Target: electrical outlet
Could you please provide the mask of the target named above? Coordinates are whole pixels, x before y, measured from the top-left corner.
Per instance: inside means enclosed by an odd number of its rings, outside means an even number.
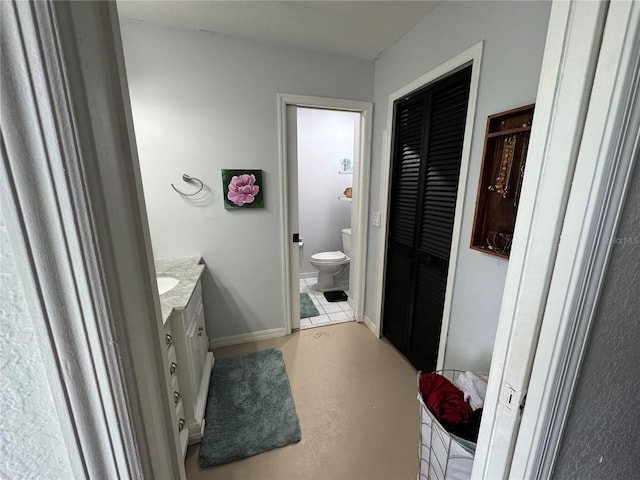
[[[380,227],[381,221],[381,213],[379,212],[374,212],[373,216],[372,217],[372,222],[374,226],[379,227]]]

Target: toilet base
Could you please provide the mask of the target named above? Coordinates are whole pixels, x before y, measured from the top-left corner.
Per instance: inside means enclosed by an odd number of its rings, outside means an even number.
[[[349,287],[349,269],[347,265],[338,276],[327,272],[319,272],[316,288],[317,291],[322,292],[347,291]]]

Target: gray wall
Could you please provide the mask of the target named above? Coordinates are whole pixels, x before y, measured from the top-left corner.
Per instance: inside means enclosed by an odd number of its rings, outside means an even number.
[[[121,26],[135,128],[154,253],[155,258],[202,255],[207,265],[203,283],[203,295],[209,336],[218,338],[284,327],[284,281],[280,205],[283,183],[279,175],[276,93],[298,94],[370,101],[373,97],[373,62],[284,48],[262,43],[238,40],[207,32],[184,31],[124,20]],[[221,168],[263,169],[266,209],[258,210],[226,211],[222,205]],[[206,196],[196,202],[186,201],[170,189],[171,182],[188,189],[180,179],[183,172],[201,178],[207,186]]]
[[[317,270],[309,262],[312,255],[321,252],[343,250],[341,230],[351,225],[351,202],[339,199],[346,188],[352,186],[353,174],[339,174],[339,160],[343,158],[354,159],[354,140],[356,113],[300,108],[297,111],[298,141],[299,215],[300,234],[304,237],[304,245],[300,251],[300,274],[317,274]]]
[[[640,303],[640,169],[636,162],[632,183],[615,239],[612,253],[588,341],[577,388],[572,400],[567,423],[553,475],[556,479],[637,479],[640,474],[640,401],[638,397],[640,384],[640,327],[638,323]]]
[[[5,479],[20,478],[38,478],[49,479],[72,478],[72,473],[67,452],[42,358],[39,350],[31,314],[27,305],[14,252],[10,243],[11,235],[0,214],[0,332],[0,357],[2,361],[2,387],[0,391],[0,409],[2,416],[0,423],[0,477]]]
[[[446,358],[446,368],[489,370],[508,262],[469,249],[487,115],[535,102],[550,9],[550,2],[442,2],[416,26],[377,60],[375,66],[375,109],[373,133],[370,212],[380,211],[382,198],[388,193],[380,191],[381,167],[388,159],[382,156],[388,112],[387,107],[390,94],[484,39],[484,46],[476,112],[457,266],[454,289]],[[378,256],[384,242],[379,229],[371,227],[369,231],[365,314],[377,324],[380,320],[374,281],[380,273]]]

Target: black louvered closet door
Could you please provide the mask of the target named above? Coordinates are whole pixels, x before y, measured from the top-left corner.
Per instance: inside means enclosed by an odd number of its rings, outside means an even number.
[[[451,242],[470,82],[471,66],[461,71],[397,102],[395,106],[395,127],[388,238],[387,246],[383,320],[383,334],[421,371],[435,370],[439,343]]]

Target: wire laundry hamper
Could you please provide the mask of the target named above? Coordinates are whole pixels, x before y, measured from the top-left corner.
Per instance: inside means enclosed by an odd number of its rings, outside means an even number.
[[[417,378],[418,388],[418,397],[420,413],[420,422],[419,465],[418,480],[466,480],[470,478],[473,465],[476,444],[449,433],[434,416],[425,404],[420,391],[419,383],[422,372],[418,372]],[[439,370],[431,372],[442,375],[453,383],[463,371],[457,370]]]

